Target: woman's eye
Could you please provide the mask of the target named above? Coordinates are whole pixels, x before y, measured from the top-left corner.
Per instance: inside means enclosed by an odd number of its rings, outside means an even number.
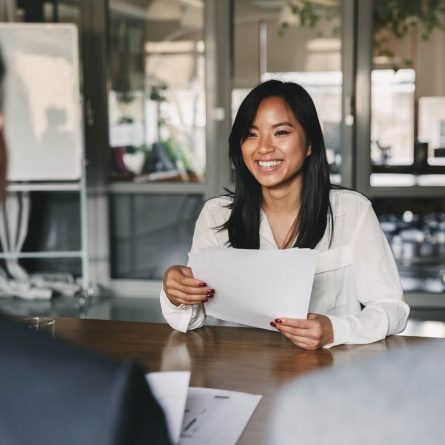
[[[289,134],[289,131],[285,130],[279,130],[274,134],[277,136],[285,135]]]
[[[249,138],[256,137],[256,133],[251,131],[247,133],[246,138]]]

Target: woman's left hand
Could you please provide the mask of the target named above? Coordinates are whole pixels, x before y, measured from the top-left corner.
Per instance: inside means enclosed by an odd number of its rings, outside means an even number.
[[[329,318],[323,315],[311,313],[309,313],[307,319],[280,318],[273,321],[270,324],[278,330],[297,346],[307,350],[315,350],[320,348],[327,344],[332,343],[334,339],[334,336],[332,324]]]

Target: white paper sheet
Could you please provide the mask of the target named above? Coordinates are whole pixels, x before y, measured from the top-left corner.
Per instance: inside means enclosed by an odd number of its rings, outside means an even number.
[[[238,440],[261,399],[262,395],[254,395],[245,393],[204,388],[189,388],[181,436],[179,445],[235,445]]]
[[[215,296],[205,303],[206,313],[219,319],[271,330],[269,322],[278,317],[288,317],[304,319],[307,315],[315,270],[317,252],[310,249],[254,250],[226,248],[208,248],[189,254],[189,264],[193,271],[194,276],[206,282],[208,286],[215,289]]]
[[[178,443],[180,436],[187,396],[190,377],[190,372],[186,371],[176,372],[157,372],[146,374],[146,378],[155,397],[163,409],[165,414],[168,428],[172,442],[176,444]]]

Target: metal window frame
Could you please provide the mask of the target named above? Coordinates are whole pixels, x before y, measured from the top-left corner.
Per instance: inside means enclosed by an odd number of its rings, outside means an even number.
[[[91,283],[107,287],[109,282],[109,223],[107,191],[108,168],[109,162],[107,78],[107,0],[97,0],[93,2],[88,0],[81,0],[80,3],[83,88],[84,96],[85,143],[87,186],[87,216],[89,256],[89,272]]]
[[[81,0],[81,14],[84,89],[84,110],[86,118],[85,132],[87,163],[88,195],[88,226],[90,254],[89,263],[91,281],[102,286],[111,294],[122,296],[158,296],[161,285],[159,280],[124,280],[111,278],[110,257],[110,227],[109,194],[120,193],[145,193],[149,194],[168,193],[202,194],[205,200],[221,193],[230,181],[230,168],[227,156],[227,138],[230,129],[231,73],[231,0],[206,0],[204,12],[206,116],[206,180],[200,183],[155,183],[151,184],[111,183],[108,179],[109,154],[108,109],[107,87],[109,78],[108,67],[108,0]]]
[[[356,124],[354,144],[355,161],[353,165],[353,177],[355,177],[355,189],[362,193],[370,198],[385,197],[391,198],[406,197],[418,198],[423,197],[442,197],[445,192],[445,186],[387,186],[381,187],[371,186],[371,175],[372,171],[371,158],[371,82],[373,42],[373,23],[375,0],[355,0],[357,11],[357,26],[356,39],[358,43],[355,54],[356,72],[355,88],[356,94]],[[405,172],[406,168],[395,166],[388,169],[387,173]],[[436,172],[442,174],[443,167],[430,166],[427,171],[431,173]]]
[[[372,58],[372,36],[373,4],[372,0],[361,0],[357,2],[357,26],[356,39],[358,43],[355,54],[356,66],[356,77],[355,81],[356,101],[356,123],[354,148],[355,156],[355,161],[353,164],[353,172],[355,189],[365,195],[370,196],[370,180],[371,169],[370,152],[371,130],[370,128],[371,114],[371,80]]]
[[[342,157],[340,170],[342,186],[352,188],[356,187],[356,179],[353,173],[356,160],[354,152],[356,131],[356,96],[355,88],[356,74],[355,55],[357,51],[357,29],[356,24],[357,6],[358,0],[343,0],[341,7],[341,16],[342,30],[341,37],[342,41],[341,45],[342,51],[341,57],[342,71],[342,109],[341,132],[341,153]]]

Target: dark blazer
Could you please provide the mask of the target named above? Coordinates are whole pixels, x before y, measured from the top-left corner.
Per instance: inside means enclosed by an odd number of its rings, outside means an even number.
[[[0,445],[28,444],[47,445],[95,445],[170,444],[163,412],[155,400],[145,379],[143,369],[133,364],[116,362],[97,356],[58,339],[28,332],[20,325],[0,315]]]

